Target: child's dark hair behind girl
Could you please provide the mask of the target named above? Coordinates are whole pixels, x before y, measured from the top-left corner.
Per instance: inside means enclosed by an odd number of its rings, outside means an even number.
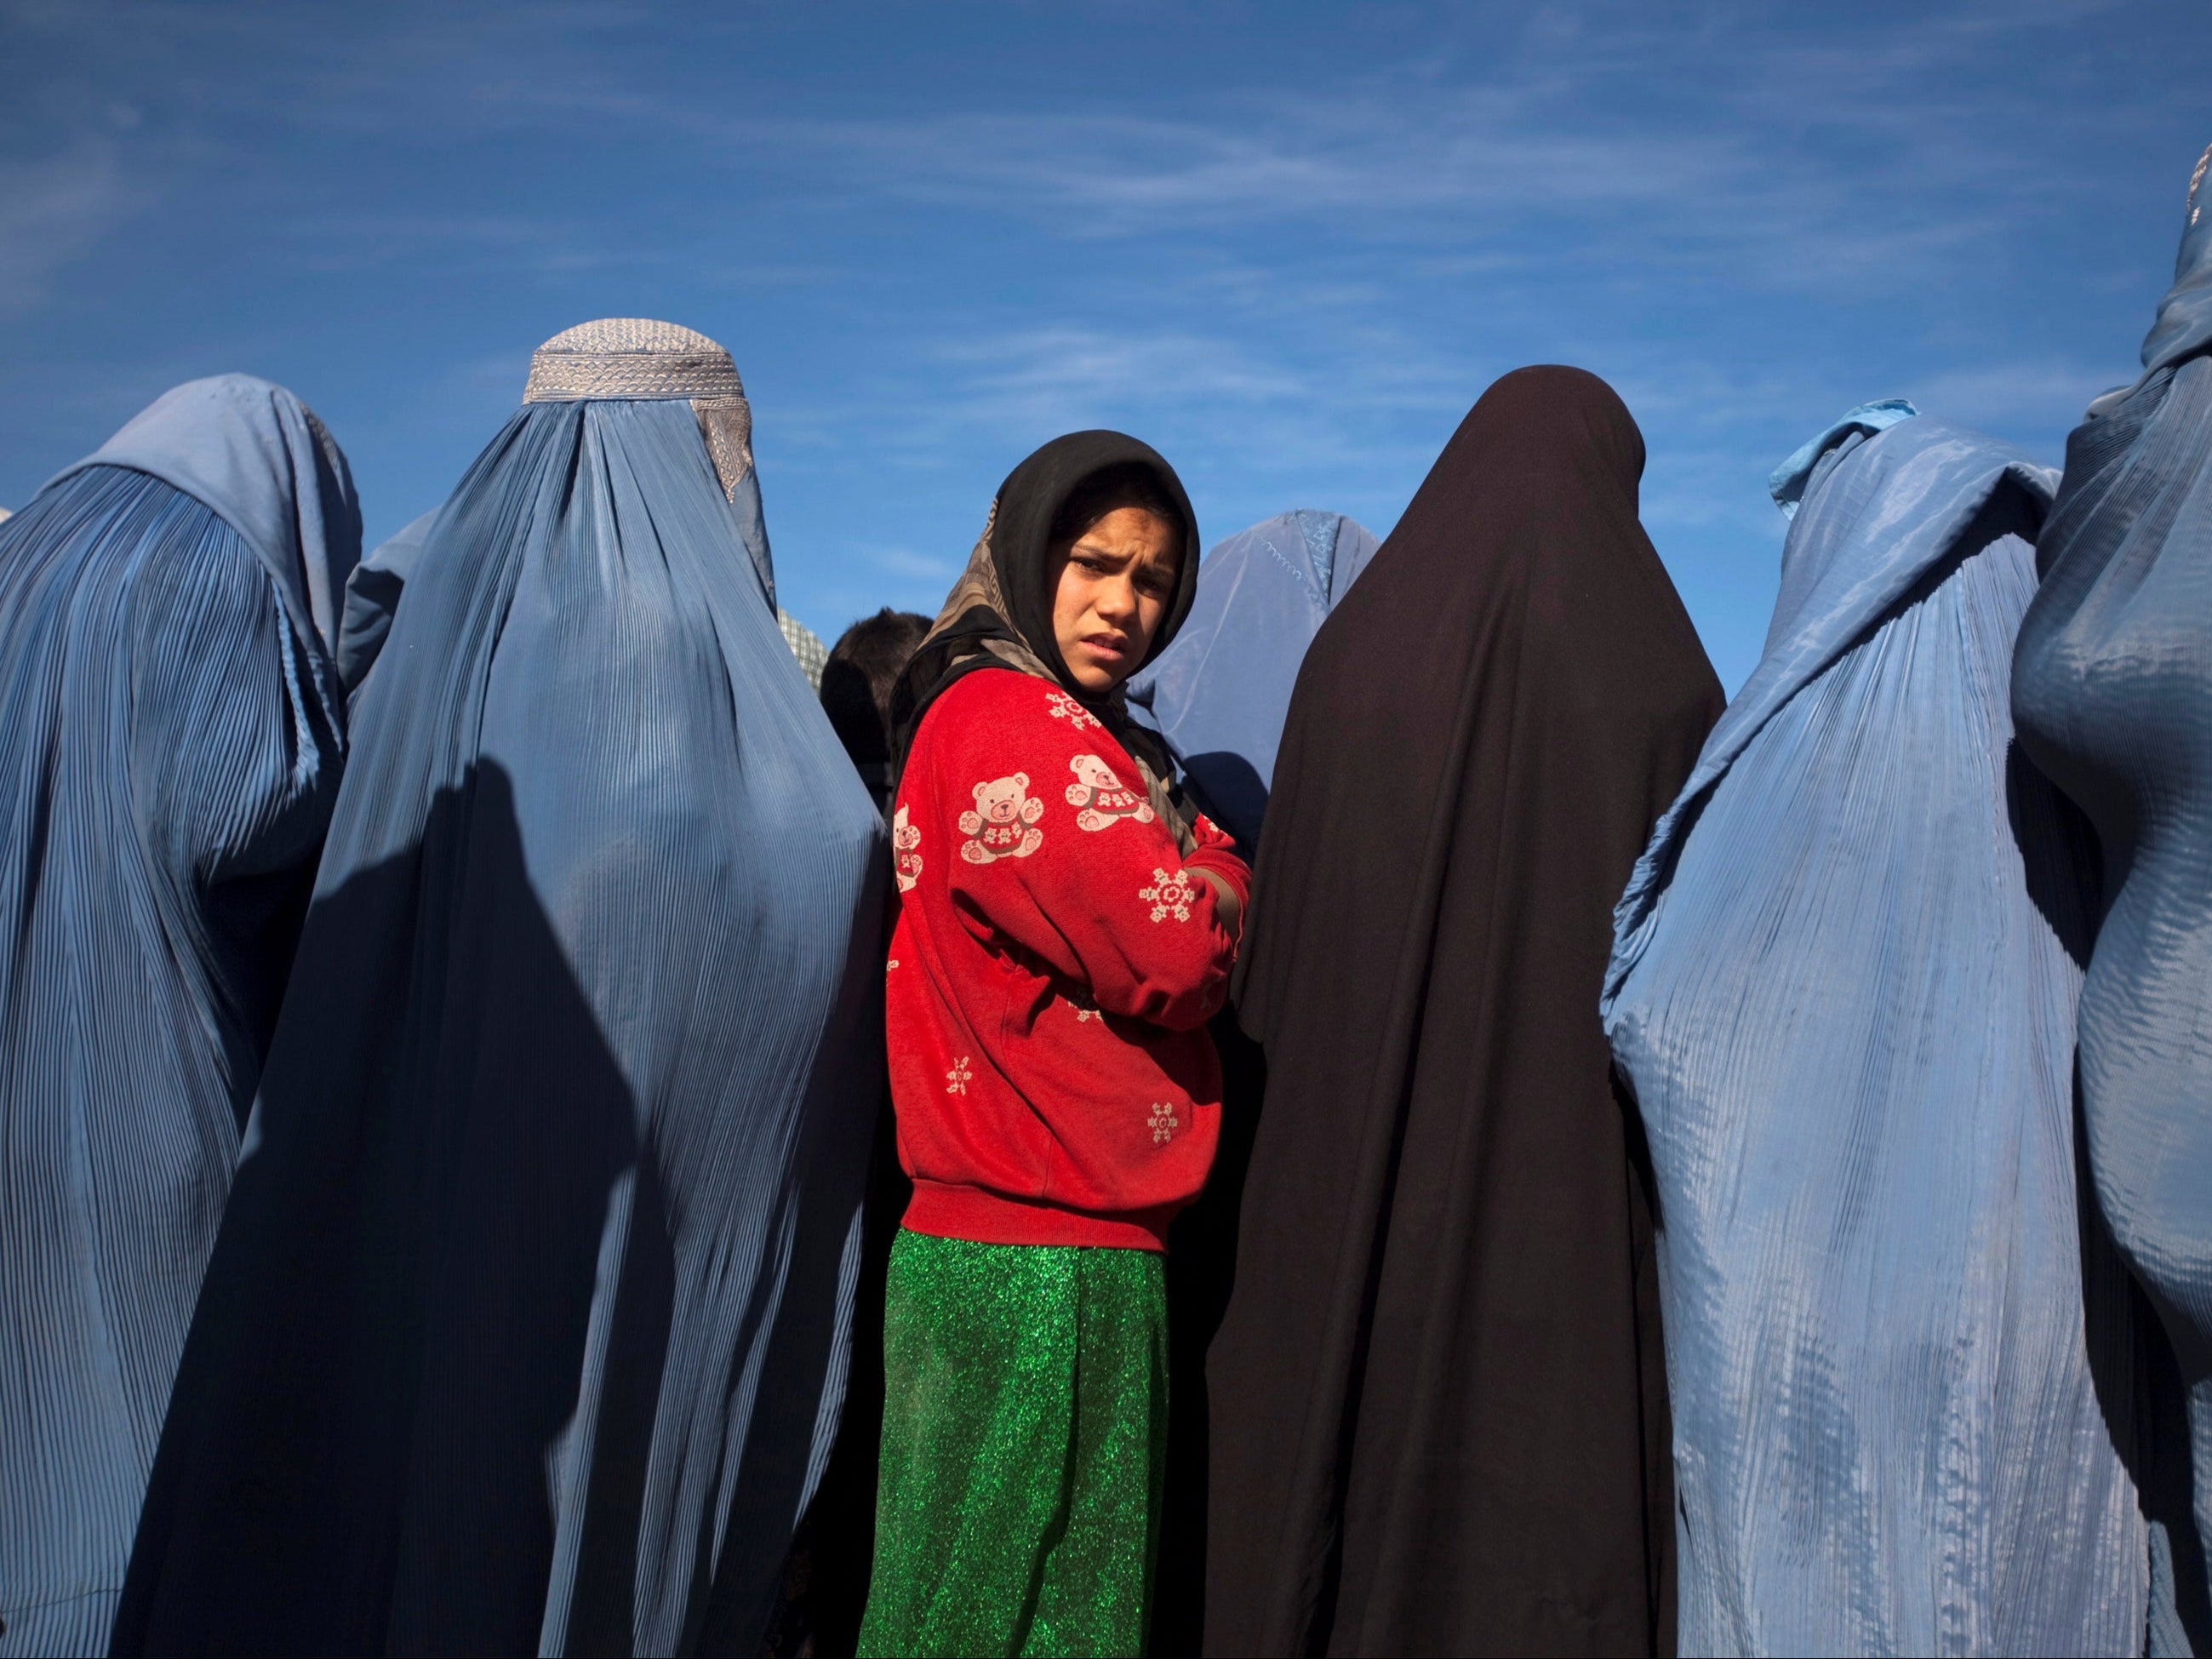
[[[885,608],[848,626],[832,648],[823,674],[820,698],[835,731],[879,806],[887,809],[890,786],[889,701],[898,678],[932,624],[928,617]]]

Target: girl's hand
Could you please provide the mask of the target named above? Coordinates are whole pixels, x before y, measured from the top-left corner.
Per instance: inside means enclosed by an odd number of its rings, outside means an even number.
[[[1234,942],[1239,939],[1241,933],[1242,900],[1226,879],[1215,872],[1201,867],[1191,872],[1205,879],[1214,890],[1217,899],[1217,913],[1224,927]]]

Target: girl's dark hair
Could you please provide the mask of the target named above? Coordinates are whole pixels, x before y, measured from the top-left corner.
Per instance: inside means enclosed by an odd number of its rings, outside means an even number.
[[[1066,547],[1109,514],[1122,507],[1136,507],[1151,514],[1176,533],[1186,531],[1182,513],[1161,485],[1151,468],[1133,463],[1108,466],[1086,477],[1071,490],[1053,517],[1048,544],[1056,550]]]

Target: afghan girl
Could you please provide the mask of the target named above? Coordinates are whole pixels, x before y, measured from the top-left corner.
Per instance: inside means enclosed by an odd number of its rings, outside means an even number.
[[[1097,430],[1054,440],[1006,479],[971,561],[895,693],[894,718],[907,753],[895,795],[894,845],[902,906],[888,961],[887,1019],[901,1161],[915,1188],[891,1255],[885,1306],[886,1398],[874,1574],[860,1643],[862,1653],[1136,1653],[1144,1645],[1165,1442],[1167,1331],[1161,1250],[1169,1223],[1205,1183],[1218,1134],[1221,1069],[1206,1024],[1224,1000],[1249,873],[1224,836],[1167,784],[1164,750],[1126,716],[1122,684],[1167,644],[1192,605],[1199,557],[1194,519],[1176,475],[1148,446]]]

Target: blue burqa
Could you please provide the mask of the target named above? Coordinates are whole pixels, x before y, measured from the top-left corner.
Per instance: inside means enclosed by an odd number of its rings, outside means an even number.
[[[2139,1652],[2146,1620],[2146,1534],[2121,1447],[2131,1446],[2129,1291],[2116,1258],[2080,1217],[2070,1088],[2074,1005],[2094,914],[2094,860],[2085,825],[2013,748],[2007,683],[2014,631],[2035,591],[2034,547],[2054,481],[2010,447],[1939,420],[1858,418],[1831,428],[1825,447],[1776,484],[1801,489],[1764,659],[1713,732],[1683,793],[1661,822],[1620,907],[1602,1012],[1619,1068],[1641,1110],[1657,1194],[1659,1258],[1677,1483],[1680,1650],[1686,1654]]]
[[[354,706],[354,752],[236,1183],[180,1373],[115,1635],[118,1652],[667,1653],[757,1647],[797,1516],[833,1435],[842,1391],[861,1193],[880,1079],[884,829],[779,633],[754,529],[732,500],[753,478],[726,420],[718,454],[657,348],[629,374],[605,350],[592,395],[527,401],[474,464],[431,527],[380,658]],[[601,325],[575,334],[693,343],[735,379],[719,347],[665,325]]]
[[[2160,1569],[2171,1571],[2183,1626],[2155,1632],[2160,1646],[2212,1649],[2203,1595],[2204,1553],[2212,1547],[2212,198],[2201,161],[2191,189],[2175,281],[2142,347],[2143,376],[2133,385],[2097,400],[2069,440],[2063,484],[2039,550],[2044,581],[2019,635],[2013,702],[2024,747],[2088,814],[2102,847],[2104,915],[2080,1000],[2079,1070],[2089,1161],[2104,1215],[2170,1336],[2187,1417],[2158,1443],[2155,1474],[2195,1516],[2159,1533]]]
[[[0,526],[0,1656],[103,1652],[167,1400],[266,1048],[341,771],[343,715],[326,642],[334,600],[359,550],[360,519],[343,457],[302,404],[279,386],[231,375],[175,388]]]
[[[1202,809],[1249,850],[1257,844],[1290,698],[1307,646],[1379,545],[1372,535],[1352,520],[1330,513],[1302,510],[1277,515],[1218,543],[1203,560],[1193,611],[1174,642],[1129,686],[1129,702],[1165,738]]]
[[[349,698],[356,696],[382,651],[398,607],[438,513],[434,508],[413,520],[361,560],[346,581],[334,659],[339,678]]]

